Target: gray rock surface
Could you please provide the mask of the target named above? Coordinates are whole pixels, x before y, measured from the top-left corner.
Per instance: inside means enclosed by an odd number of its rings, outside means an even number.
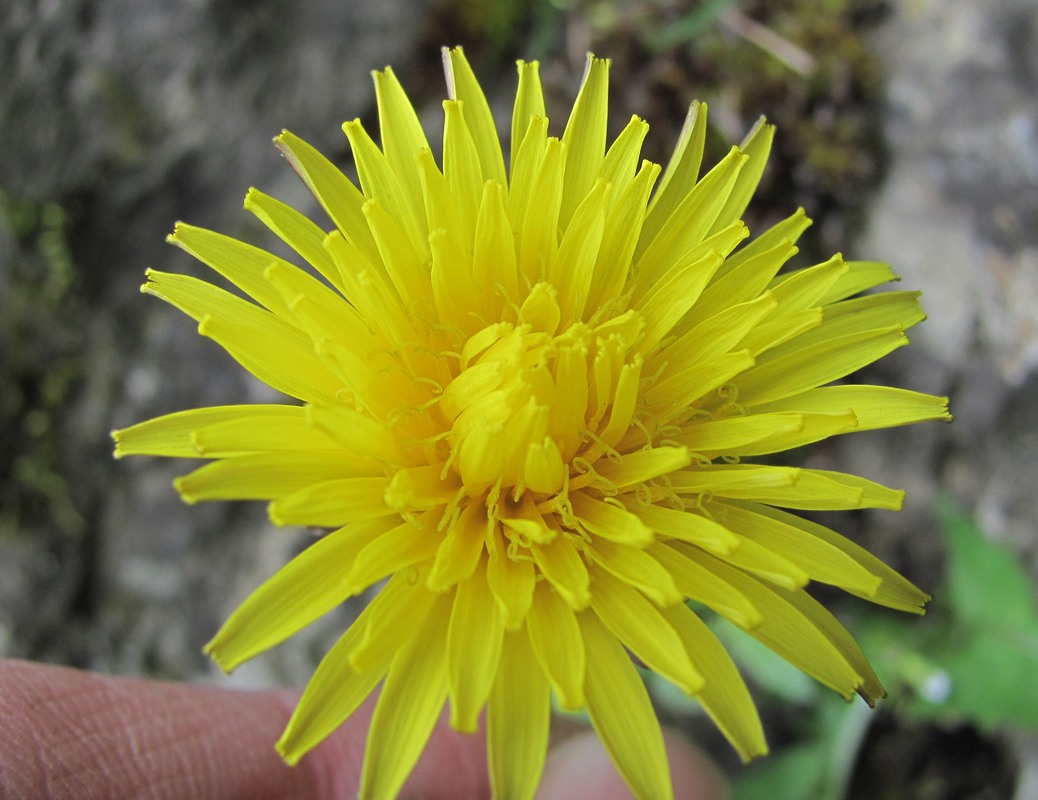
[[[162,241],[178,218],[237,235],[255,236],[259,227],[240,206],[250,184],[306,207],[306,192],[270,143],[273,136],[288,127],[334,157],[347,151],[340,122],[371,113],[374,96],[368,72],[391,62],[406,66],[431,2],[343,3],[336,0],[192,0],[105,0],[5,0],[0,16],[0,118],[6,157],[0,161],[0,386],[0,553],[0,654],[44,659],[130,674],[194,678],[212,671],[200,649],[232,607],[305,542],[306,533],[272,530],[261,509],[222,504],[186,509],[169,484],[186,466],[143,459],[113,463],[108,431],[166,412],[193,406],[264,399],[267,395],[178,312],[137,292],[145,267],[199,272],[203,268]],[[257,682],[302,681],[314,661],[304,636],[300,646],[243,677]],[[342,626],[334,620],[308,636],[334,636]]]
[[[1038,569],[1038,500],[1035,461],[1038,450],[1038,196],[1038,95],[1033,91],[1038,73],[1038,7],[1028,0],[924,0],[899,5],[876,42],[888,69],[887,133],[891,155],[887,181],[873,201],[867,231],[857,250],[895,264],[908,287],[922,289],[930,317],[913,336],[914,343],[897,362],[909,383],[920,389],[951,394],[955,425],[939,432],[945,457],[940,483],[967,507],[976,509],[983,528],[993,536],[1009,542]]]

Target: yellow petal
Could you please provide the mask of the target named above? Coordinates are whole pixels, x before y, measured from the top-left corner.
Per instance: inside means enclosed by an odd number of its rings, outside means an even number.
[[[758,185],[768,160],[775,131],[775,126],[766,124],[765,119],[761,116],[739,146],[748,159],[729,195],[727,202],[717,218],[712,233],[736,220],[741,219]]]
[[[591,189],[600,170],[605,150],[608,116],[608,86],[609,60],[595,58],[589,54],[581,86],[566,125],[562,140],[566,144],[568,154],[565,172],[565,186],[558,215],[559,223],[563,230],[567,227],[575,210]]]
[[[442,322],[457,329],[471,331],[478,326],[478,315],[482,305],[482,299],[475,284],[471,279],[471,272],[467,254],[450,236],[445,228],[433,230],[429,238],[431,257],[431,286],[438,316]]]
[[[718,557],[746,572],[762,578],[772,584],[791,590],[803,588],[810,580],[809,574],[794,561],[785,557],[750,539],[744,538],[730,553],[719,555]]]
[[[661,446],[635,452],[624,455],[618,464],[602,459],[594,467],[599,475],[611,482],[618,488],[625,488],[677,470],[688,465],[691,459],[687,448],[680,446]]]
[[[656,417],[662,423],[685,414],[700,399],[739,376],[741,385],[741,376],[754,366],[754,358],[747,349],[710,358],[693,365],[678,367],[645,390],[644,397],[652,403],[662,405]]]
[[[653,284],[671,264],[680,259],[706,238],[724,204],[747,157],[736,148],[732,149],[726,157],[687,193],[668,220],[639,259],[635,268],[636,280],[642,292]]]
[[[496,547],[490,552],[487,570],[488,582],[504,620],[506,630],[513,631],[520,627],[531,606],[535,580],[535,570],[531,562],[526,560],[515,560],[508,556],[505,540],[499,529],[493,533]]]
[[[174,232],[167,237],[168,242],[181,248],[229,280],[266,308],[278,315],[291,319],[287,306],[277,290],[264,279],[264,271],[269,265],[278,262],[287,263],[270,253],[228,236],[181,222],[176,224]]]
[[[890,281],[901,280],[893,272],[889,265],[884,263],[867,261],[851,261],[847,263],[848,271],[841,276],[818,301],[822,305],[833,303]]]
[[[821,326],[798,338],[796,345],[802,347],[823,339],[841,337],[852,333],[891,327],[899,325],[906,330],[924,320],[926,316],[919,301],[920,292],[884,292],[842,301],[824,307],[824,317]]]
[[[633,514],[663,538],[674,538],[694,544],[716,553],[729,553],[739,545],[739,539],[725,527],[714,520],[690,510],[679,510],[652,504],[642,504],[637,499],[621,498],[621,500]]]
[[[511,153],[510,160],[512,178],[514,182],[518,150],[534,118],[545,118],[545,108],[539,73],[539,61],[526,62],[521,60],[517,62],[519,80],[513,110],[511,129]]]
[[[639,393],[641,386],[640,380],[643,362],[641,356],[636,356],[632,362],[623,364],[620,368],[615,391],[611,397],[607,393],[604,398],[606,402],[612,400],[609,420],[600,437],[603,442],[611,447],[615,446],[630,429],[635,408],[640,398]]]
[[[542,544],[552,541],[556,537],[556,532],[548,527],[540,513],[528,496],[524,496],[518,507],[509,507],[506,512],[509,516],[503,516],[499,518],[507,537],[518,543],[520,547],[526,547],[531,542]]]
[[[566,475],[566,467],[557,444],[551,437],[546,437],[540,442],[532,442],[528,449],[524,473],[524,482],[531,491],[553,494],[561,489],[564,483]]]
[[[282,263],[273,263],[264,269],[263,276],[281,295],[288,307],[288,320],[303,330],[315,342],[327,338],[349,340],[361,349],[377,347],[384,344],[372,336],[369,328],[363,319],[349,303],[318,279],[299,269]]]
[[[294,250],[322,276],[340,291],[344,291],[339,273],[333,261],[322,245],[327,232],[297,210],[255,188],[251,188],[247,194],[244,203],[244,208],[252,213]]]
[[[799,238],[812,222],[806,215],[803,208],[798,208],[794,213],[757,236],[729,259],[719,276],[727,278],[733,271],[745,268],[747,261],[755,259],[762,254],[779,246],[786,245],[795,245]]]
[[[444,48],[443,54],[449,97],[462,103],[465,113],[465,118],[474,142],[484,180],[506,181],[503,155],[495,121],[487,100],[465,56],[461,47]]]
[[[379,605],[379,613],[367,616],[362,634],[355,646],[348,654],[348,660],[355,672],[362,673],[390,662],[402,643],[412,638],[425,621],[425,614],[433,599],[423,585],[424,568],[399,572],[392,576],[377,595],[376,601]]]
[[[536,197],[528,198],[518,237],[518,270],[532,284],[544,279],[548,265],[555,260],[559,244],[558,233],[561,222],[559,215],[563,194],[566,154],[560,141],[550,137],[546,143],[535,181]]]
[[[389,480],[383,477],[351,477],[312,483],[289,494],[281,496],[270,505],[268,511],[272,521],[278,525],[302,525],[332,527],[345,524],[365,516],[385,516],[393,513],[381,498]]]
[[[340,274],[346,299],[357,308],[373,329],[382,333],[389,342],[409,341],[414,335],[414,331],[404,313],[399,295],[389,278],[377,247],[372,239],[373,259],[366,256],[350,241],[344,238],[340,232],[334,231],[324,240],[324,245],[332,257]]]
[[[704,622],[687,606],[680,604],[662,610],[663,615],[680,637],[686,651],[699,669],[708,678],[696,696],[708,714],[739,754],[744,762],[768,752],[763,730],[755,705],[728,652]]]
[[[671,157],[668,162],[659,186],[648,208],[641,241],[638,248],[639,255],[656,236],[660,229],[670,218],[698,178],[704,149],[707,126],[707,104],[694,101],[690,107]]]
[[[841,276],[847,273],[849,269],[841,254],[836,254],[825,262],[805,269],[780,274],[772,283],[770,288],[779,304],[779,312],[784,313],[816,306],[819,300]]]
[[[199,427],[191,436],[199,455],[209,458],[231,456],[250,452],[269,451],[335,451],[341,453],[342,449],[338,442],[308,421],[304,409],[299,407],[299,414],[293,415],[272,414],[266,417],[255,415],[234,418]]]
[[[652,669],[670,680],[690,694],[694,694],[703,686],[704,678],[694,667],[679,638],[657,607],[635,588],[602,569],[595,569],[591,607],[604,624],[627,648]],[[588,652],[589,670],[592,653]],[[588,685],[588,701],[592,702]]]
[[[649,356],[646,360],[651,372],[663,364],[681,365],[699,363],[725,353],[734,348],[752,330],[778,306],[769,292],[753,300],[731,306],[696,324],[672,342]],[[698,313],[698,304],[689,313]]]
[[[712,249],[701,255],[698,247],[687,263],[683,258],[677,266],[658,278],[653,288],[634,304],[634,308],[644,316],[647,322],[645,336],[638,346],[638,351],[643,354],[650,353],[694,304],[718,267],[723,263],[724,253]]]
[[[560,342],[556,345],[558,350],[555,365],[555,397],[551,413],[553,434],[560,446],[564,460],[569,462],[580,448],[588,398],[588,362],[586,345],[582,342]]]
[[[605,228],[605,204],[608,185],[603,181],[598,181],[582,200],[565,231],[556,256],[548,271],[548,279],[558,290],[558,300],[563,318],[568,321],[582,318],[593,276],[593,271],[602,241]]]
[[[896,490],[857,475],[827,470],[805,469],[800,472],[798,483],[806,490],[810,487],[818,486],[818,494],[823,495],[832,481],[862,492],[859,508],[879,508],[897,511],[901,510],[905,495],[904,490]],[[785,506],[792,508],[798,506]]]
[[[499,668],[489,699],[487,713],[487,737],[488,763],[493,797],[511,800],[532,800],[541,778],[547,750],[550,719],[550,704],[549,685],[536,659],[525,631],[519,630],[505,635]]]
[[[861,333],[857,333],[822,342],[757,364],[738,379],[739,403],[749,405],[756,405],[782,399],[841,378],[879,359],[908,342],[900,326]]]
[[[352,590],[359,592],[390,574],[406,569],[433,557],[444,536],[442,532],[437,530],[439,515],[434,512],[425,512],[415,520],[405,522],[384,533],[361,550],[352,566],[345,575],[344,581]]]
[[[148,455],[185,458],[198,458],[200,454],[193,439],[193,434],[196,430],[235,420],[247,420],[258,427],[280,420],[295,420],[305,415],[304,407],[270,404],[205,407],[177,412],[152,419],[111,433],[115,443],[115,458],[131,455]],[[212,457],[228,455],[219,452]]]
[[[434,591],[443,591],[469,577],[479,564],[480,556],[484,549],[487,521],[484,507],[474,502],[466,506],[456,521],[449,525],[447,533],[437,551],[428,578],[428,587]]]
[[[817,538],[838,549],[858,563],[869,573],[880,578],[882,582],[874,592],[860,590],[845,577],[840,585],[848,591],[863,597],[874,603],[913,613],[921,613],[930,597],[865,549],[843,536],[823,526],[789,513],[755,503],[740,501],[725,501],[724,506],[737,506],[755,515],[754,525],[767,527],[771,522],[790,527],[808,537]],[[810,551],[811,545],[803,544],[804,551]],[[842,575],[849,575],[847,570]]]
[[[750,629],[761,622],[761,613],[746,595],[727,581],[723,580],[709,569],[668,544],[657,543],[646,549],[670,572],[681,593],[692,600],[707,606],[744,629]]]
[[[619,196],[613,204],[607,215],[603,238],[589,291],[587,307],[598,309],[611,302],[619,295],[627,279],[636,247],[639,242],[645,217],[646,201],[660,171],[660,166],[646,161],[641,166],[634,179]]]
[[[498,668],[498,661],[502,648],[503,622],[500,614],[486,611],[495,603],[488,585],[485,566],[458,584],[447,633],[449,694],[451,701],[451,726],[457,730],[473,734],[477,729],[479,715],[491,691]]]
[[[845,510],[859,508],[884,508],[899,510],[903,501],[904,492],[888,488],[858,476],[821,470],[736,464],[714,464],[704,468],[684,470],[670,476],[670,487],[682,494],[707,494],[738,499],[756,500],[770,505],[807,510]]]
[[[274,141],[278,148],[334,223],[343,237],[354,245],[365,258],[373,264],[379,261],[378,251],[361,211],[366,199],[351,181],[324,156],[309,144],[287,131],[283,131]]]
[[[587,657],[585,688],[591,721],[625,781],[639,800],[673,800],[669,767],[661,730],[646,689],[624,648],[591,611],[578,616],[583,635]]]
[[[802,529],[753,510],[759,506],[730,502],[710,504],[710,511],[730,529],[742,536],[750,539],[797,564],[809,574],[811,579],[843,587],[863,596],[874,597],[881,583],[881,578],[870,571],[851,555],[825,539],[811,535]]]
[[[502,184],[495,182],[487,182],[484,187],[476,221],[473,260],[473,280],[484,291],[484,301],[487,305],[488,320],[499,313],[505,300],[518,298],[517,258],[511,224],[507,211],[505,190]],[[496,297],[492,290],[499,285],[501,290]]]
[[[593,534],[612,541],[634,545],[645,545],[653,540],[653,531],[640,514],[632,512],[615,501],[596,499],[583,492],[576,492],[570,495],[571,506],[581,525]]]
[[[683,470],[670,476],[668,482],[671,488],[682,494],[701,494],[725,496],[751,495],[757,497],[756,493],[773,492],[793,486],[799,477],[798,468],[735,464],[710,464],[702,467]],[[855,500],[860,497],[860,493],[853,493]]]
[[[224,623],[204,649],[223,670],[228,673],[256,655],[276,645],[340,604],[349,594],[341,579],[359,550],[388,527],[385,520],[359,522],[332,532],[316,541],[254,590]]]
[[[366,746],[358,798],[364,800],[392,800],[397,796],[425,746],[443,706],[447,693],[445,630],[449,619],[451,593],[430,596],[430,608],[427,622],[397,653],[390,668],[372,719]]]
[[[437,165],[432,152],[428,147],[418,151],[417,160],[425,206],[425,211],[430,232],[442,229],[460,249],[466,250],[472,246],[471,238],[465,239],[472,229],[472,221],[463,219],[457,200],[445,177]]]
[[[422,230],[424,206],[419,174],[415,167],[415,161],[420,151],[428,148],[429,144],[417,115],[403,88],[392,69],[388,67],[384,70],[373,73],[378,111],[381,143],[388,162],[398,181],[414,218]]]
[[[360,640],[369,620],[386,610],[386,605],[380,594],[364,610],[351,626],[322,659],[309,682],[276,746],[278,751],[289,765],[294,765],[308,752],[338,728],[364,701],[386,674],[392,657],[401,642],[397,639],[387,642],[386,657],[366,671],[356,673],[350,665],[349,655]],[[423,620],[428,606],[420,605],[416,607],[416,616]],[[397,631],[389,631],[395,637]]]
[[[333,480],[369,481],[363,486],[370,487],[373,480],[386,481],[382,478],[357,477],[370,472],[370,467],[350,458],[339,451],[288,451],[284,452],[256,453],[224,458],[208,464],[176,480],[175,486],[187,503],[221,499],[271,499],[285,497],[307,487]]]
[[[444,115],[443,152],[443,173],[461,212],[461,221],[466,226],[460,235],[464,242],[472,239],[472,226],[483,192],[484,180],[477,147],[460,104],[456,100],[443,101]]]
[[[530,202],[537,202],[539,189],[539,175],[548,143],[547,133],[549,120],[542,116],[535,116],[530,119],[528,127],[522,137],[512,162],[510,183],[508,185],[508,209],[511,228],[518,229],[524,219]],[[516,229],[517,241],[519,231]]]
[[[585,609],[590,601],[589,584],[590,580],[585,563],[574,546],[562,535],[558,535],[552,542],[542,545],[531,544],[530,550],[541,573],[551,584],[556,591],[576,610]]]
[[[701,295],[696,305],[690,312],[684,327],[690,329],[724,313],[729,309],[754,301],[764,292],[776,274],[789,259],[798,252],[792,241],[782,239],[766,250],[758,246],[763,237],[758,237],[729,257],[715,275],[712,283]],[[755,253],[752,257],[746,257],[749,252]],[[778,304],[769,293],[773,303]]]
[[[583,688],[585,670],[585,654],[579,626],[573,609],[543,580],[535,588],[532,608],[527,618],[527,629],[534,653],[558,696],[562,707],[569,710],[577,710],[586,706]]]
[[[931,420],[951,421],[951,416],[948,410],[948,398],[929,395],[892,387],[860,385],[847,385],[815,388],[777,401],[753,406],[754,413],[792,411],[824,413],[848,408],[854,413],[858,424],[854,430],[861,431],[900,426]]]
[[[399,470],[391,479],[385,493],[385,501],[391,508],[412,510],[434,508],[445,505],[456,495],[461,485],[454,472],[442,477],[442,467],[438,465],[428,465]]]
[[[691,451],[701,454],[717,452],[729,453],[741,447],[754,444],[774,436],[803,431],[804,425],[803,416],[798,414],[753,414],[712,420],[691,424],[673,439],[688,447]]]
[[[792,340],[794,348],[798,346],[800,338],[807,333],[817,330],[824,320],[823,308],[813,307],[785,313],[779,308],[765,320],[746,335],[738,346],[746,349],[756,357],[766,352],[769,358],[775,358],[780,354],[779,346]]]
[[[307,419],[315,426],[336,440],[341,448],[356,455],[360,455],[398,466],[409,466],[416,457],[414,453],[405,453],[387,426],[369,415],[341,405],[334,406],[320,405],[310,405],[306,407]]]
[[[802,590],[791,591],[779,588],[780,595],[807,620],[821,632],[846,660],[862,679],[860,685],[855,688],[856,692],[873,708],[876,700],[886,696],[886,692],[861,649],[851,635],[824,606]]]
[[[747,632],[800,669],[847,698],[864,685],[865,679],[855,668],[841,649],[814,620],[788,599],[790,593],[768,585],[704,552],[680,543],[673,543],[673,547],[691,560],[695,561],[737,589],[751,601],[761,614],[761,621]]]
[[[141,290],[167,301],[199,322],[199,332],[217,342],[246,369],[266,384],[293,397],[306,401],[332,401],[343,383],[316,354],[312,341],[299,330],[272,313],[212,285],[189,276],[148,271],[148,282]]]
[[[640,149],[649,129],[648,123],[636,116],[632,116],[627,125],[608,148],[598,175],[609,184],[608,204],[613,202],[618,197],[622,196],[638,170]]]
[[[621,581],[638,589],[660,606],[664,606],[679,602],[683,599],[672,578],[656,559],[642,548],[601,539],[596,541],[591,551],[594,561]]]
[[[858,419],[851,410],[840,413],[813,413],[799,415],[802,424],[798,430],[784,431],[777,431],[770,436],[753,443],[725,450],[727,456],[740,457],[774,453],[801,447],[834,436],[858,430]]]
[[[425,264],[428,257],[428,234],[421,234],[421,245],[415,248],[412,238],[420,234],[408,232],[408,225],[401,224],[400,219],[377,201],[371,200],[364,205],[363,212],[374,237],[387,272],[405,306],[430,299],[432,295],[429,272]]]

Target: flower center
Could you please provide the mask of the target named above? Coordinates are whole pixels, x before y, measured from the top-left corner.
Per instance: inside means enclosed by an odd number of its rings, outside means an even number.
[[[560,332],[560,315],[554,288],[545,282],[534,285],[522,306],[505,312],[515,319],[491,323],[471,336],[462,348],[459,373],[446,386],[436,405],[450,431],[444,438],[449,446],[448,469],[460,479],[465,495],[472,499],[486,495],[490,517],[514,518],[521,507],[531,517],[533,507],[566,506],[569,487],[597,482],[609,494],[608,482],[596,475],[592,464],[603,456],[619,461],[617,447],[633,425],[642,360],[635,348],[643,326],[641,316],[629,311],[596,325],[577,320]]]

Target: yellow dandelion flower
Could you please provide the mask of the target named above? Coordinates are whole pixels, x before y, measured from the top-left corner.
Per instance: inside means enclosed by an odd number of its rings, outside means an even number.
[[[491,781],[496,798],[532,798],[544,764],[552,693],[564,709],[585,709],[634,794],[655,800],[672,796],[661,730],[630,654],[696,698],[745,760],[767,751],[755,707],[730,657],[686,601],[713,609],[843,696],[882,697],[881,684],[849,633],[804,588],[813,580],[892,608],[919,613],[929,597],[852,541],[786,510],[900,508],[904,493],[847,473],[752,463],[752,459],[840,434],[949,418],[946,399],[883,386],[830,385],[906,343],[905,330],[924,318],[916,292],[859,293],[896,278],[886,265],[834,258],[810,268],[781,272],[809,221],[801,210],[750,241],[741,217],[765,166],[774,129],[761,123],[714,168],[700,177],[707,107],[695,104],[666,169],[638,158],[648,125],[636,117],[607,144],[608,60],[591,59],[562,137],[549,136],[537,62],[519,64],[508,167],[488,104],[460,48],[444,52],[449,91],[439,163],[394,72],[375,72],[381,147],[356,120],[345,124],[361,188],[306,143],[286,131],[274,141],[331,218],[331,231],[254,188],[244,204],[316,273],[233,238],[180,223],[169,239],[239,287],[254,303],[193,277],[150,271],[143,290],[180,308],[254,376],[298,402],[185,410],[115,432],[116,453],[212,459],[175,483],[184,500],[265,499],[275,524],[333,528],[256,590],[222,627],[206,649],[225,671],[286,639],[351,596],[386,582],[318,667],[276,748],[293,764],[338,726],[381,684],[363,767],[361,797],[392,798],[413,768],[445,703],[454,729],[474,733],[485,709]]]

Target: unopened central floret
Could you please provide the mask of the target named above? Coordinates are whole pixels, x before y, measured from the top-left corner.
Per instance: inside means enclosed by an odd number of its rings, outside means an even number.
[[[632,348],[641,326],[636,314],[629,313],[595,326],[578,320],[560,331],[560,317],[554,288],[544,282],[534,286],[513,320],[488,325],[468,339],[461,353],[460,372],[445,388],[438,405],[450,427],[450,468],[459,476],[469,497],[478,497],[493,487],[516,502],[528,491],[540,500],[561,492],[572,474],[613,449],[631,425],[642,358]]]

